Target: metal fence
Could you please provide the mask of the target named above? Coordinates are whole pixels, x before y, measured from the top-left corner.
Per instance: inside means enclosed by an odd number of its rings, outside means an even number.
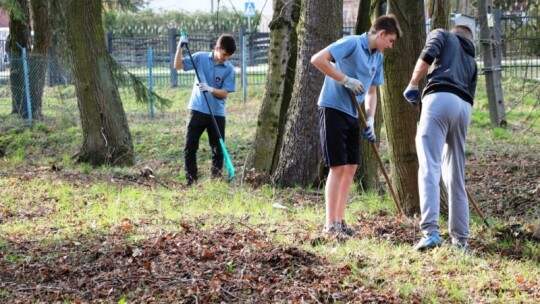
[[[107,48],[114,59],[122,66],[126,68],[132,73],[139,76],[145,81],[149,78],[148,67],[152,65],[152,77],[154,85],[163,86],[191,86],[193,82],[193,74],[174,70],[173,63],[179,37],[177,29],[169,29],[168,35],[150,38],[128,37],[115,37],[112,33],[107,34]],[[247,84],[260,84],[264,83],[267,67],[267,62],[269,46],[269,33],[258,33],[248,34],[241,32],[236,34],[237,50],[230,59],[239,76],[246,76]],[[190,38],[190,49],[192,53],[213,50],[218,36],[207,33],[191,33]],[[184,56],[188,56],[184,49]]]
[[[192,84],[193,79],[192,74],[174,70],[172,66],[180,31],[174,29],[168,29],[166,35],[161,35],[137,37],[122,37],[116,36],[111,33],[107,33],[107,47],[113,58],[122,66],[145,81],[149,81],[149,67],[152,66],[152,72],[153,83],[157,86],[188,86]],[[501,67],[503,71],[503,76],[531,79],[540,79],[540,33],[537,29],[540,25],[540,16],[525,16],[503,15],[500,19],[495,20],[501,32],[501,39],[502,58]],[[262,33],[247,33],[242,30],[232,34],[236,37],[238,46],[237,51],[230,60],[235,67],[240,80],[245,72],[247,85],[254,84],[264,84],[267,67],[270,38],[268,32]],[[211,51],[218,36],[212,30],[208,31],[190,33],[190,45],[192,52],[205,51]],[[61,61],[51,55],[48,74],[50,79],[48,85],[70,82],[69,69],[62,66]],[[5,41],[0,40],[0,82],[5,83],[9,80],[9,74],[10,60],[4,49]],[[344,35],[351,34],[354,26],[348,23],[344,28]],[[244,83],[243,79],[238,82],[240,87]],[[477,58],[481,64],[481,55]],[[153,56],[149,57],[150,48]]]
[[[118,37],[110,33],[106,35],[107,48],[113,58],[131,73],[136,75],[150,86],[167,88],[174,87],[191,87],[195,76],[192,72],[177,71],[172,67],[179,37],[179,29],[169,28],[166,34],[138,37]],[[499,15],[495,20],[495,26],[500,30],[501,38],[500,42],[493,51],[500,52],[502,76],[540,80],[540,31],[536,30],[540,27],[540,16]],[[0,39],[0,82],[2,89],[0,96],[21,94],[22,98],[16,98],[12,100],[23,100],[37,98],[35,88],[40,87],[34,83],[42,78],[43,66],[38,62],[47,62],[45,84],[51,87],[60,84],[71,84],[69,63],[52,49],[49,53],[48,60],[39,60],[30,52],[25,58],[10,58],[5,49],[5,41]],[[270,46],[269,33],[247,33],[241,30],[234,34],[237,41],[237,50],[230,60],[237,70],[237,88],[264,84],[268,67],[268,53]],[[218,37],[212,30],[190,33],[190,48],[192,52],[212,50]],[[24,101],[14,106],[7,102],[2,102],[1,107],[17,108],[21,113],[27,113],[28,107],[39,112],[40,108],[33,109],[33,100],[29,107]],[[352,34],[353,27],[349,25],[344,28],[344,35]],[[481,66],[481,55],[478,60]]]
[[[500,21],[501,39],[502,76],[507,77],[514,77],[524,79],[529,79],[540,80],[540,32],[538,29],[540,25],[540,16],[502,15]]]

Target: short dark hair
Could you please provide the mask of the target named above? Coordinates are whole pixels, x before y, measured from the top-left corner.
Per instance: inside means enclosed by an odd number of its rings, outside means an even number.
[[[235,40],[233,36],[228,34],[222,34],[218,39],[216,43],[216,46],[225,51],[228,55],[233,55],[236,50],[236,44]]]
[[[466,25],[457,25],[450,31],[455,34],[463,37],[468,39],[472,41],[474,40],[474,36],[472,31],[470,27]]]
[[[386,14],[388,15],[383,15],[377,18],[370,28],[369,33],[374,34],[382,30],[385,30],[387,34],[396,34],[397,38],[400,38],[402,35],[402,31],[400,27],[399,23],[395,15],[391,14]]]

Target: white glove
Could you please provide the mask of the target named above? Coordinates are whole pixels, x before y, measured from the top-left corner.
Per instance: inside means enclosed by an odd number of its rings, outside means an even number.
[[[364,129],[363,133],[364,139],[365,137],[368,141],[369,142],[376,142],[376,137],[374,129],[374,118],[372,117],[368,117],[366,121],[366,123],[367,127]]]
[[[206,92],[213,93],[214,89],[214,88],[205,83],[199,83],[199,88],[201,92]]]
[[[187,45],[189,45],[189,38],[186,36],[181,36],[178,44],[177,47],[179,49]]]
[[[364,86],[360,80],[346,76],[345,77],[341,82],[344,86],[350,89],[357,95],[359,95],[364,92]]]

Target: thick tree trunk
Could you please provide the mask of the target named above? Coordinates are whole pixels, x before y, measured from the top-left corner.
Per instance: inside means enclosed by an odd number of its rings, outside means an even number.
[[[440,28],[448,30],[450,27],[450,0],[429,0],[428,10],[429,16],[431,19],[431,30],[435,29]]]
[[[72,78],[68,67],[72,65],[70,61],[69,52],[67,51],[66,30],[66,20],[63,0],[49,0],[50,13],[49,18],[50,27],[52,30],[48,52],[48,67],[49,71],[48,84],[49,86],[72,84]]]
[[[471,8],[472,6],[470,2],[472,1],[468,0],[456,0],[456,13],[464,14],[467,15],[471,15]]]
[[[49,17],[48,0],[31,0],[31,5],[34,28],[34,47],[31,56],[29,56],[29,61],[30,73],[29,77],[32,105],[32,115],[37,118],[42,117],[42,99],[45,82],[49,44],[50,40]]]
[[[415,145],[415,139],[417,120],[417,113],[404,99],[402,95],[403,90],[407,85],[415,65],[416,60],[422,49],[425,41],[426,33],[424,21],[425,19],[423,2],[415,0],[398,0],[389,2],[389,12],[395,14],[403,31],[403,37],[395,43],[393,49],[385,51],[385,61],[384,65],[385,83],[382,90],[383,112],[388,140],[388,146],[392,183],[403,210],[408,216],[419,212],[418,177],[418,163]],[[406,57],[402,54],[411,54]]]
[[[273,173],[277,164],[278,153],[282,142],[286,119],[287,110],[289,106],[293,89],[297,55],[297,41],[296,26],[299,20],[301,0],[295,0],[291,1],[279,0],[275,2],[273,19],[270,25],[270,31],[269,70],[267,76],[263,101],[259,114],[255,138],[248,158],[244,170],[254,170],[266,179]]]
[[[295,83],[291,106],[289,110],[283,144],[279,157],[277,169],[272,177],[272,181],[281,186],[305,186],[312,185],[318,177],[321,159],[321,149],[318,131],[318,121],[317,102],[324,77],[310,62],[311,56],[342,36],[342,1],[338,0],[317,1],[313,0],[302,1],[299,39],[300,43],[296,70]]]
[[[10,12],[9,26],[10,30],[11,70],[10,68],[10,80],[12,96],[12,113],[17,114],[23,118],[28,118],[28,111],[26,102],[25,79],[23,65],[22,51],[20,47],[26,48],[27,55],[31,52],[30,45],[30,20],[29,18],[30,14],[28,2],[27,0],[15,0],[15,7],[19,7],[19,9],[12,9]]]
[[[67,24],[67,39],[70,52],[83,133],[83,145],[77,160],[95,165],[107,164],[112,165],[132,165],[134,161],[134,154],[132,140],[124,110],[120,98],[117,86],[113,78],[110,59],[106,50],[101,14],[101,0],[88,0],[84,1],[65,1]]]
[[[371,4],[372,0],[361,0],[358,8],[357,17],[355,28],[355,34],[360,35],[369,30],[372,22],[371,17],[372,15],[376,15],[376,11],[372,11]]]
[[[378,171],[378,164],[374,153],[369,142],[363,139],[361,134],[360,146],[361,145],[362,160],[355,175],[355,181],[358,185],[360,189],[367,190],[377,191],[379,187]],[[372,6],[372,1],[368,0],[361,0],[356,22],[355,33],[360,34],[367,32],[370,29],[372,21],[376,19],[379,16],[377,6]],[[380,138],[382,119],[382,112],[379,106],[376,112],[375,119],[375,132],[379,140]],[[363,111],[365,116],[365,110],[362,106]],[[380,141],[376,141],[378,146]]]

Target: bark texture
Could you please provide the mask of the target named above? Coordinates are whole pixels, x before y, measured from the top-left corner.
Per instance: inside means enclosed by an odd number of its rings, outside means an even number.
[[[299,19],[301,0],[295,0],[291,1],[279,0],[275,2],[273,19],[270,25],[270,37],[269,66],[262,105],[259,113],[255,138],[245,166],[245,170],[254,171],[263,175],[266,181],[275,170],[285,127],[286,117],[293,90],[297,53],[297,38],[296,29]]]
[[[384,70],[385,74],[385,84],[382,89],[383,113],[387,135],[391,177],[392,183],[399,201],[405,214],[412,215],[419,212],[418,175],[418,163],[415,145],[415,137],[418,114],[403,98],[402,93],[409,81],[417,58],[423,47],[426,35],[424,9],[423,2],[415,0],[397,0],[388,2],[389,12],[395,14],[403,31],[403,37],[394,43],[393,49],[387,50],[385,54]],[[403,56],[403,54],[410,54],[410,56]]]
[[[320,172],[321,156],[321,149],[318,131],[317,101],[324,78],[323,74],[310,63],[310,59],[314,54],[342,36],[342,1],[336,0],[321,1],[311,0],[302,1],[300,23],[298,27],[300,44],[296,69],[295,84],[285,130],[285,135],[279,157],[277,169],[272,177],[272,181],[281,186],[309,186],[316,182]]]
[[[74,1],[66,0],[67,36],[68,45],[70,52],[83,133],[83,144],[78,156],[78,161],[88,163],[96,166],[104,164],[111,165],[132,165],[134,161],[134,154],[132,140],[127,121],[116,83],[111,70],[111,59],[106,50],[101,15],[101,0]]]

